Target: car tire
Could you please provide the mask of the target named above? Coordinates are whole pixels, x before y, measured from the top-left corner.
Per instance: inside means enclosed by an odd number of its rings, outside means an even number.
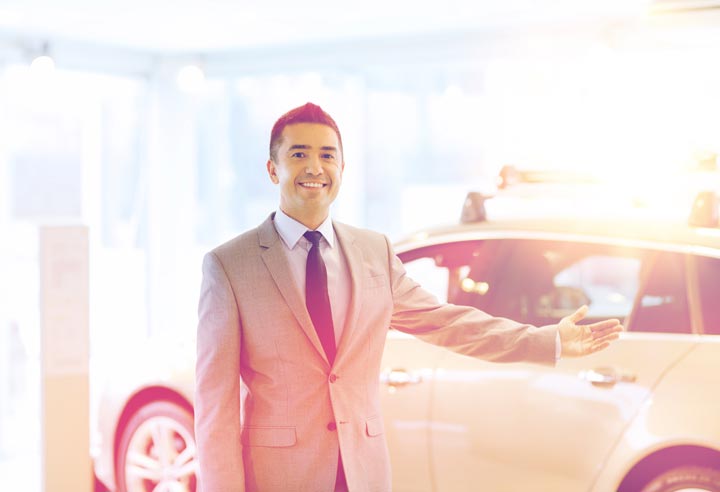
[[[197,487],[196,472],[197,468],[196,447],[193,429],[194,421],[191,411],[176,403],[169,401],[156,401],[146,404],[133,413],[122,430],[118,443],[115,461],[117,492],[196,492]]]
[[[720,470],[698,466],[681,466],[670,470],[658,476],[649,482],[642,490],[642,492],[677,492],[686,490],[713,492],[720,492]]]
[[[93,492],[110,492],[108,488],[98,479],[96,475],[93,474]]]

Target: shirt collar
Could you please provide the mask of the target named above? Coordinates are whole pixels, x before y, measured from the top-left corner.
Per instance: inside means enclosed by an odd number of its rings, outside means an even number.
[[[277,231],[288,248],[293,249],[305,232],[309,230],[306,226],[290,217],[278,208],[274,218],[274,223]],[[331,219],[329,215],[326,219],[316,230],[320,232],[330,246],[334,248],[334,231]]]

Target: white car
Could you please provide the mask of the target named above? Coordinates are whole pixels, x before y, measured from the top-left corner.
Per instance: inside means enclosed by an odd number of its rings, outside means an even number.
[[[554,323],[583,304],[589,304],[588,322],[611,317],[622,319],[627,331],[610,348],[587,357],[560,360],[555,368],[526,364],[496,364],[462,356],[389,329],[382,374],[385,427],[392,461],[394,492],[434,492],[548,490],[556,492],[666,492],[683,490],[720,492],[720,230],[715,209],[701,225],[672,225],[625,218],[620,220],[517,219],[485,220],[482,213],[465,214],[476,221],[441,229],[424,231],[396,245],[396,251],[413,277],[444,301],[475,306],[492,314],[538,325]],[[192,428],[193,353],[190,349],[185,357],[138,372],[135,379],[123,374],[123,383],[111,384],[100,411],[102,450],[95,462],[97,477],[120,492],[195,490],[195,449]]]

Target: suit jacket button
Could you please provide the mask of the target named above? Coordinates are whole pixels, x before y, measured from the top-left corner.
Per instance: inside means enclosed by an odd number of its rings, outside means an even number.
[[[337,382],[335,381],[339,378],[338,377],[337,375],[333,373],[334,374],[330,374],[329,378],[329,382],[332,383]]]
[[[337,428],[337,426],[335,422],[331,422],[327,424],[327,429],[330,431],[335,431]]]

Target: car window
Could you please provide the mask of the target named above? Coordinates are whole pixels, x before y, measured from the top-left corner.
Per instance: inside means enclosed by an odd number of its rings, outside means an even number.
[[[631,311],[638,287],[641,261],[637,256],[631,257],[606,254],[599,252],[587,256],[571,264],[557,273],[554,280],[556,289],[567,288],[583,292],[588,296],[588,318],[625,318]],[[578,303],[574,303],[567,308],[575,308]]]
[[[458,287],[458,279],[466,275],[470,264],[478,255],[484,244],[482,241],[461,241],[419,248],[399,254],[408,275],[426,290],[435,295],[440,302],[447,302],[455,295],[449,292]]]
[[[718,300],[720,297],[720,259],[700,256],[696,258],[696,262],[700,294],[700,300],[703,320],[704,332],[712,334],[720,334],[720,304]]]
[[[684,256],[676,253],[656,252],[621,246],[558,241],[499,239],[493,240],[457,242],[415,249],[401,254],[409,275],[440,300],[476,307],[491,314],[535,325],[556,323],[584,304],[589,306],[585,323],[615,317],[627,324],[628,331],[688,333],[692,332],[686,292]],[[720,291],[720,259],[700,259],[699,271],[706,331],[720,334],[720,312],[714,308],[713,296]]]
[[[438,266],[433,258],[425,257],[421,257],[409,262],[405,264],[406,271],[409,276],[437,298],[439,302],[447,302],[448,282],[448,269],[444,267]]]
[[[630,322],[629,331],[644,332],[692,333],[687,297],[685,266],[684,256],[676,253],[660,252],[649,258],[643,267],[644,286],[636,302],[635,310]]]
[[[634,249],[600,245],[555,241],[525,240],[486,241],[482,254],[475,254],[464,278],[459,278],[459,289],[450,288],[450,292],[456,292],[451,302],[475,306],[491,314],[537,325],[556,323],[584,304],[590,307],[587,317],[589,321],[610,317],[625,318],[631,311],[638,288],[643,252]]]

